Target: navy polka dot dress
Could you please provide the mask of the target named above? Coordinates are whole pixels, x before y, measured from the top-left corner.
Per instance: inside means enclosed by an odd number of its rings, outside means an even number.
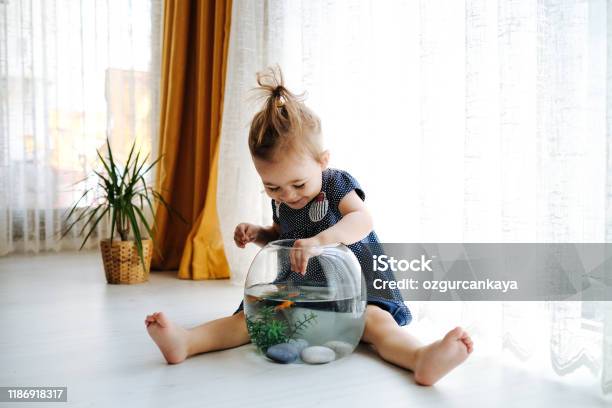
[[[272,200],[273,221],[279,225],[281,232],[279,239],[303,239],[312,237],[336,224],[342,217],[339,208],[340,201],[350,192],[354,190],[362,200],[365,200],[365,194],[356,180],[346,171],[328,168],[322,172],[322,188],[320,194],[304,207],[297,210],[292,209],[286,205]],[[372,255],[383,253],[376,234],[373,230],[362,240],[348,246],[353,252],[361,265],[367,287],[368,298],[366,303],[376,305],[390,313],[398,324],[402,326],[408,324],[412,319],[410,311],[405,305],[399,290],[383,289],[375,289],[373,285],[374,279],[378,278],[389,281],[394,279],[392,272],[372,272]],[[316,263],[310,261],[304,276],[293,273],[292,280],[298,285],[301,278],[310,282],[325,278],[323,274]],[[239,312],[243,307],[242,302],[234,314]],[[286,274],[291,271],[286,267]],[[282,280],[283,276],[279,276],[278,280]]]

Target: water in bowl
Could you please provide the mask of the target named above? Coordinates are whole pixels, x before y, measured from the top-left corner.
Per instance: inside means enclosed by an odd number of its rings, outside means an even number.
[[[364,329],[363,314],[367,303],[360,297],[349,297],[338,295],[344,292],[342,287],[310,286],[293,286],[285,284],[259,284],[245,289],[245,314],[251,340],[262,352],[272,345],[294,340],[303,339],[307,341],[309,346],[324,345],[331,341],[339,341],[349,344],[352,350],[358,345]]]

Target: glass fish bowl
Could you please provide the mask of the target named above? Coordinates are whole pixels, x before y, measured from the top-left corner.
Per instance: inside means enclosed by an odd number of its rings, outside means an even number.
[[[327,363],[351,354],[360,341],[365,326],[366,286],[359,262],[351,250],[343,244],[304,248],[294,248],[295,240],[278,240],[268,244],[257,254],[251,265],[245,282],[244,299],[244,311],[251,341],[266,358],[279,363],[303,363],[316,364]],[[294,270],[292,260],[308,256],[306,272],[302,274]]]

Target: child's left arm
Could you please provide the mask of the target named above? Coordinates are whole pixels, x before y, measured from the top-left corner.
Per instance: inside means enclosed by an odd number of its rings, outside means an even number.
[[[328,245],[334,243],[342,243],[346,245],[352,244],[361,240],[369,234],[373,229],[373,222],[368,210],[363,201],[354,190],[345,195],[340,202],[338,207],[342,216],[339,222],[329,228],[310,238],[297,240],[294,244],[294,248],[299,248]],[[292,269],[296,272],[305,273],[309,257],[308,250],[294,252],[297,256],[292,259]]]

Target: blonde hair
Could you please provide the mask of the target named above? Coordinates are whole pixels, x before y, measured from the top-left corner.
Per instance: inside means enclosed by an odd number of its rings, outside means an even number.
[[[303,103],[304,95],[296,95],[289,91],[284,85],[282,73],[279,67],[274,66],[257,73],[257,82],[259,86],[256,90],[261,98],[266,98],[261,110],[255,114],[250,127],[248,143],[252,156],[269,161],[275,160],[277,153],[283,151],[292,149],[297,152],[308,152],[315,160],[319,160],[323,151],[320,119]]]

